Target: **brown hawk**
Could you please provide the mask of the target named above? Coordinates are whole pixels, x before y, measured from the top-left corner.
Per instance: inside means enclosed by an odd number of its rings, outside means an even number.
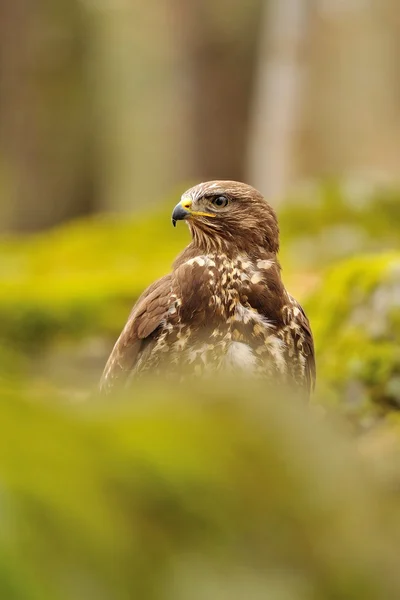
[[[179,378],[188,374],[207,375],[225,370],[242,371],[252,376],[273,378],[294,384],[309,393],[315,382],[315,368],[313,338],[308,320],[300,305],[286,290],[282,282],[278,259],[279,231],[275,212],[258,191],[249,185],[232,181],[213,181],[200,184],[186,191],[172,213],[172,224],[185,219],[192,235],[192,241],[175,261],[171,272],[149,286],[138,300],[107,362],[101,381],[101,389],[107,392],[117,386],[126,386],[143,373],[166,373]]]

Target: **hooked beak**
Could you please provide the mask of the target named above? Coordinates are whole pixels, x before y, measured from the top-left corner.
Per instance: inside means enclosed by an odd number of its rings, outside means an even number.
[[[191,212],[190,210],[191,206],[191,200],[183,200],[177,204],[174,209],[172,215],[172,223],[174,227],[176,226],[176,222],[179,220],[183,220],[189,216],[190,216]]]
[[[192,210],[192,200],[189,198],[184,198],[176,205],[173,211],[172,216],[172,223],[175,228],[177,220],[183,220],[189,217],[211,217],[213,218],[217,216],[215,213],[211,213]]]

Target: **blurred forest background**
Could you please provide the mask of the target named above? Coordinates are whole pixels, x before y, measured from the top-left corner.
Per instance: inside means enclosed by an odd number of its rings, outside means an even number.
[[[0,444],[0,598],[7,600],[127,600],[131,598],[321,600],[342,598],[398,600],[399,596],[400,347],[400,8],[396,0],[150,0],[146,3],[132,0],[0,0],[0,394],[2,413]],[[286,286],[304,304],[315,335],[319,383],[310,408],[298,407],[296,399],[250,385],[186,391],[139,387],[131,397],[110,404],[94,395],[105,360],[134,302],[145,286],[168,271],[173,259],[188,241],[187,229],[170,227],[170,212],[187,186],[209,179],[237,179],[257,187],[277,209],[281,230],[281,259]]]
[[[130,212],[162,202],[168,191],[187,181],[230,178],[249,181],[278,202],[292,185],[310,178],[333,176],[397,178],[400,158],[399,59],[399,12],[396,0],[306,0],[194,1],[189,4],[181,1],[139,3],[128,0],[79,0],[51,2],[20,0],[0,3],[1,77],[0,99],[1,167],[2,202],[0,227],[4,231],[29,231],[42,229],[81,215],[105,211]]]

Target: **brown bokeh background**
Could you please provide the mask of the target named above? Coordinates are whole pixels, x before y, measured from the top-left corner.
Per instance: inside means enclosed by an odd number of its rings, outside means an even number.
[[[325,176],[392,180],[398,178],[400,155],[400,102],[399,97],[400,19],[397,0],[331,0],[232,0],[156,1],[114,0],[4,1],[0,3],[0,44],[1,66],[0,93],[0,226],[2,231],[34,231],[81,215],[105,211],[130,212],[155,205],[187,182],[218,178],[244,180],[261,189],[264,194],[278,203],[296,183]]]

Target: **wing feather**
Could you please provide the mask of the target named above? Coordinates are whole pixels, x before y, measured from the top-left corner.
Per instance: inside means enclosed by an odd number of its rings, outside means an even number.
[[[316,369],[314,345],[313,337],[309,321],[302,307],[294,298],[290,296],[291,301],[294,308],[297,309],[294,313],[294,320],[300,331],[301,345],[299,349],[302,353],[305,360],[305,374],[308,393],[315,389],[316,373]]]
[[[302,307],[284,288],[277,269],[273,272],[270,267],[266,272],[269,277],[255,284],[251,284],[247,293],[247,299],[251,306],[260,314],[268,319],[276,328],[277,332],[281,332],[282,337],[287,345],[286,360],[296,382],[310,392],[315,388],[316,370],[313,337],[309,321]]]
[[[148,338],[155,332],[168,312],[171,294],[171,275],[167,275],[150,285],[139,298],[132,310],[126,324],[113,349],[105,367],[100,383],[100,390],[107,393],[114,387],[123,385],[137,362]]]

